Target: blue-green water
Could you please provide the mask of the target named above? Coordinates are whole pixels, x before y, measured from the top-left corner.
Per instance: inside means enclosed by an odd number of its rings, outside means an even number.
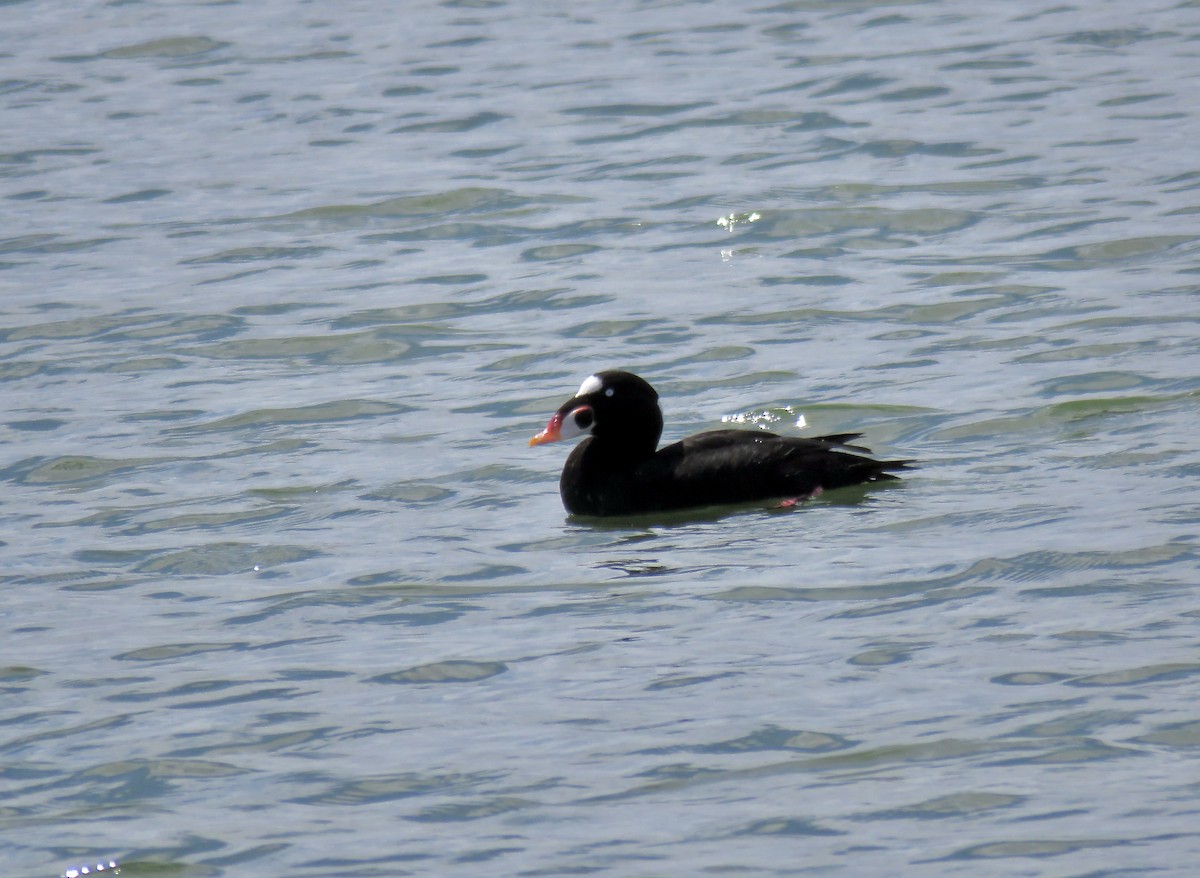
[[[267,3],[9,3],[0,30],[0,522],[0,858],[5,876],[35,878],[114,858],[128,875],[1091,876],[1190,875],[1200,854],[1196,816],[1200,738],[1199,457],[1200,13],[1191,3],[586,3]],[[567,519],[556,492],[566,447],[525,445],[585,375],[608,366],[635,369],[663,393],[668,441],[733,420],[789,432],[863,430],[877,452],[925,461],[900,487],[833,493],[799,509],[603,523]]]

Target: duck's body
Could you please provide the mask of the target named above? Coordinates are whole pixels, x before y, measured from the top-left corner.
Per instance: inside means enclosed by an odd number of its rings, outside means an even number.
[[[640,514],[697,507],[773,500],[796,501],[836,488],[868,482],[897,479],[890,471],[907,468],[906,461],[880,461],[854,454],[870,450],[850,444],[860,434],[843,434],[805,439],[747,430],[724,430],[702,433],[656,450],[663,424],[655,390],[644,380],[629,372],[605,371],[588,378],[573,398],[562,406],[531,445],[591,434],[570,454],[559,482],[564,507],[572,514],[595,516]]]

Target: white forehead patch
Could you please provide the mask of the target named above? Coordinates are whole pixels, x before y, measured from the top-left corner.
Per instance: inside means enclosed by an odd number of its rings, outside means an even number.
[[[597,392],[602,388],[603,384],[602,380],[596,375],[591,375],[583,381],[576,395],[578,397],[585,396]]]

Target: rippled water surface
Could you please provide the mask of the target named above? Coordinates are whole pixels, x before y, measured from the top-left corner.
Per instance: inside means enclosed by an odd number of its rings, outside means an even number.
[[[0,517],[0,857],[5,875],[38,878],[114,858],[128,875],[1088,876],[1192,875],[1199,855],[1200,641],[1197,404],[1200,394],[1200,10],[1191,2],[827,3],[129,3],[6,3],[0,50]],[[600,522],[567,518],[556,494],[566,447],[526,444],[585,375],[608,366],[638,370],[662,392],[670,440],[732,420],[787,432],[863,430],[877,452],[924,461],[900,486],[834,492],[802,507]]]

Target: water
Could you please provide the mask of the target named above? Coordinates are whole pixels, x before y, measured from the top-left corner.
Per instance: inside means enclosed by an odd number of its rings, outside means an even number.
[[[0,513],[0,853],[6,875],[33,878],[115,858],[126,875],[610,875],[1067,876],[1190,875],[1200,850],[1195,823],[1200,687],[1197,653],[1197,215],[1200,211],[1197,9],[1181,3],[1026,3],[542,4],[10,3],[2,32]],[[585,375],[604,367],[634,368],[663,393],[669,441],[733,418],[782,430],[863,431],[876,451],[925,461],[902,486],[829,495],[800,509],[601,523],[567,519],[555,491],[566,448],[525,444]]]

